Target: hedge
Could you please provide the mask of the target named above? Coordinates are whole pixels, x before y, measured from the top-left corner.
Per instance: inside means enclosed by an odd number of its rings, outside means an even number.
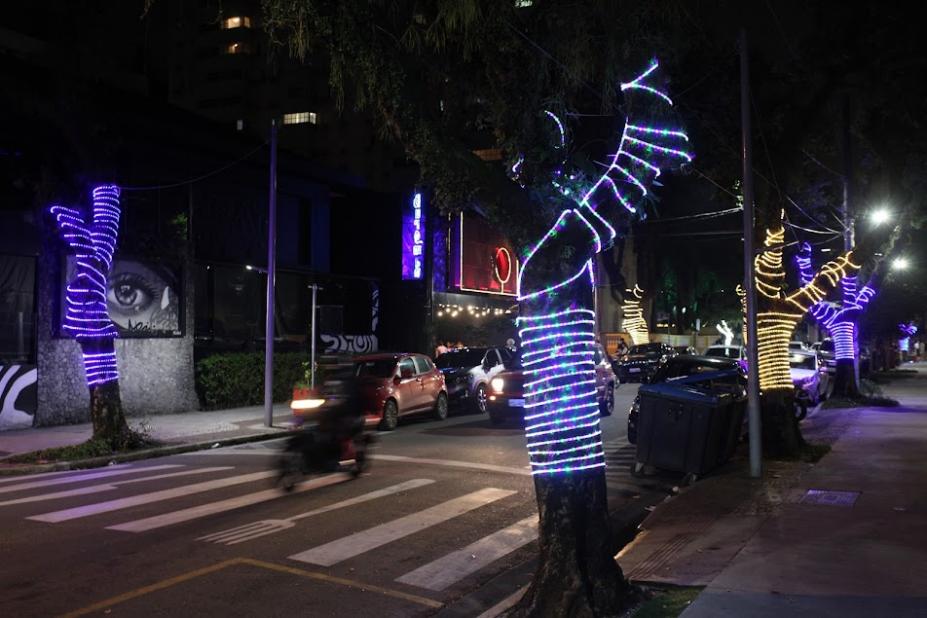
[[[196,384],[198,392],[206,410],[220,409],[263,404],[264,398],[264,353],[229,353],[215,355],[202,359],[196,365]],[[293,386],[304,380],[306,355],[302,353],[281,353],[274,356],[273,398],[275,402],[284,402],[291,398]]]

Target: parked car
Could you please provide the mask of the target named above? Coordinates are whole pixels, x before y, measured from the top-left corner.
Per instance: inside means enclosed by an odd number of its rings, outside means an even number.
[[[795,391],[799,418],[804,418],[808,407],[815,405],[826,398],[829,377],[825,368],[821,365],[817,353],[812,350],[790,350],[790,372]]]
[[[817,353],[821,364],[825,367],[827,372],[830,376],[834,376],[836,372],[835,348],[833,340],[828,338],[820,342],[815,343],[812,347]]]
[[[697,349],[691,346],[674,346],[674,349],[678,355],[697,355]]]
[[[677,355],[676,350],[667,344],[657,342],[634,346],[622,357],[614,363],[614,371],[621,382],[639,381],[644,382],[652,376],[662,362]]]
[[[495,425],[514,419],[522,420],[524,416],[525,395],[524,390],[524,376],[519,356],[516,352],[506,363],[505,370],[497,374],[490,382],[491,390],[487,403],[487,409],[491,422]],[[605,417],[611,415],[614,408],[614,389],[618,387],[619,382],[613,371],[606,352],[601,345],[597,344],[594,359],[596,374],[596,388],[600,414]]]
[[[449,402],[468,402],[476,412],[485,413],[492,378],[504,370],[504,362],[511,357],[512,352],[504,348],[466,348],[447,352],[435,359],[435,364],[444,375]]]
[[[703,355],[709,357],[722,357],[737,360],[746,361],[746,349],[742,346],[713,345],[708,347],[705,351]]]
[[[427,356],[420,354],[396,353],[381,353],[356,357],[354,361],[354,370],[359,382],[364,409],[368,424],[378,424],[379,429],[389,431],[395,429],[401,416],[429,412],[438,420],[446,419],[448,412],[448,400],[444,375]]]
[[[704,387],[710,391],[732,393],[737,401],[746,400],[746,388],[747,380],[741,363],[734,359],[718,356],[679,355],[666,361],[653,376],[649,383],[659,383],[670,382],[702,374],[705,378]],[[627,439],[632,444],[636,444],[638,419],[640,406],[640,397],[638,394],[633,401],[628,414]]]

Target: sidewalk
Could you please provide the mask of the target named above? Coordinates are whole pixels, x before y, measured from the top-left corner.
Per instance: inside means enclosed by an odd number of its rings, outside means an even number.
[[[905,366],[918,372],[901,376],[886,387],[886,394],[900,400],[902,407],[820,411],[802,424],[806,437],[811,441],[832,443],[832,451],[817,464],[770,463],[762,481],[748,479],[742,466],[705,479],[659,507],[642,525],[643,532],[618,557],[631,580],[707,587],[683,614],[687,618],[719,617],[828,616],[853,617],[927,615],[927,483],[922,476],[927,445],[927,365]]]
[[[264,406],[256,406],[214,411],[193,411],[181,414],[159,415],[144,417],[126,417],[131,429],[146,429],[151,437],[167,446],[174,446],[212,441],[220,442],[252,436],[279,433],[287,429],[292,416],[287,404],[275,404],[273,427],[264,427]],[[92,436],[92,425],[88,422],[82,424],[32,428],[0,432],[0,460],[12,455],[50,448],[80,444]]]

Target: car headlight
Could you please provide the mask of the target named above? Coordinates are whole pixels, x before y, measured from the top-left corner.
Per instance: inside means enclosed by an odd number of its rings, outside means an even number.
[[[504,388],[504,379],[499,377],[491,379],[491,384],[492,390],[496,393],[502,393]]]
[[[296,410],[306,410],[318,408],[325,403],[325,399],[303,399],[301,400],[293,400],[291,403],[291,409]]]

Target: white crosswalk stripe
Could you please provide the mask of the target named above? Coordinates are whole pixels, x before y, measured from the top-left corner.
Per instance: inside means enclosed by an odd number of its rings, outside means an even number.
[[[44,479],[53,478],[65,475],[79,475],[88,471],[79,469],[77,470],[66,470],[25,475],[12,474],[6,477],[0,478],[0,484],[4,484],[14,482],[18,482],[29,481],[37,479]],[[106,470],[122,469],[130,466],[130,464],[115,464],[105,467]]]
[[[117,481],[110,483],[90,486],[14,499],[0,502],[0,506],[4,506],[56,499],[81,495],[86,495],[114,490],[122,486],[135,483],[208,473],[233,469],[229,465],[220,467],[200,468],[144,477],[135,479]]]
[[[201,537],[197,540],[201,540],[231,545],[236,544],[292,528],[300,520],[350,506],[354,506],[372,500],[434,483],[433,479],[415,479],[371,492],[283,519],[270,519],[254,522]],[[302,491],[308,488],[304,484],[293,491]]]
[[[161,501],[232,486],[269,478],[277,475],[277,471],[263,471],[193,484],[99,503],[86,505],[28,517],[29,520],[53,523],[72,520]]]
[[[0,487],[0,493],[8,493],[42,487],[82,482],[116,476],[152,471],[185,467],[180,464],[164,464],[162,465],[134,468],[123,468],[116,470],[107,469],[103,471],[87,472],[75,474],[71,476],[39,480]]]
[[[497,531],[447,555],[395,579],[399,582],[435,591],[441,591],[536,539],[538,532],[538,517],[533,515],[512,525]]]
[[[485,488],[475,492],[453,499],[423,510],[299,553],[294,554],[288,557],[297,561],[324,566],[330,566],[416,533],[485,505],[515,494],[515,491],[493,488]]]
[[[111,526],[107,529],[131,532],[142,532],[171,525],[268,501],[287,495],[279,489],[274,488],[215,502],[200,505],[177,511]],[[350,474],[344,473],[336,473],[315,478],[303,483],[294,489],[294,494],[346,481],[352,478]]]

